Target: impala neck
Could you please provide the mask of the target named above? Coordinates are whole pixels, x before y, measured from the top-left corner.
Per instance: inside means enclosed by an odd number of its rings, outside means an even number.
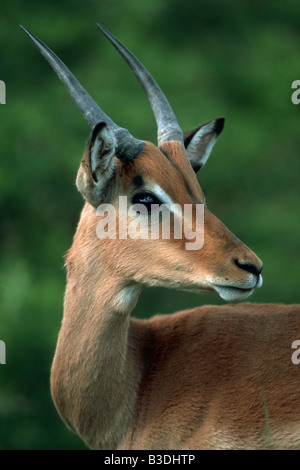
[[[134,349],[129,347],[129,321],[130,313],[136,302],[140,289],[135,285],[128,285],[109,270],[99,255],[99,240],[91,243],[92,238],[88,236],[90,224],[89,218],[90,208],[85,208],[67,260],[68,279],[65,299],[63,320],[51,373],[51,388],[54,401],[60,413],[69,426],[73,429],[93,448],[111,448],[121,441],[129,424],[135,405],[136,387],[139,382],[138,371]]]

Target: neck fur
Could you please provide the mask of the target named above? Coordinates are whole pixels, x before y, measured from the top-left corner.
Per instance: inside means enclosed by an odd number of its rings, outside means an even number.
[[[64,307],[64,314],[51,373],[51,388],[54,401],[64,420],[93,448],[115,448],[124,436],[133,414],[139,380],[134,348],[130,347],[130,312],[134,308],[140,291],[140,287],[125,283],[103,263],[96,249],[100,243],[87,233],[94,226],[90,222],[91,208],[85,207],[74,239],[74,243],[67,258],[68,279]]]

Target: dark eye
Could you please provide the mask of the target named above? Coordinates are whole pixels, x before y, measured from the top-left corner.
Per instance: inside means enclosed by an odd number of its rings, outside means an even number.
[[[152,204],[156,204],[160,205],[161,203],[157,197],[152,194],[147,192],[142,192],[144,193],[138,193],[133,196],[132,200],[132,204],[143,204],[147,209],[149,211],[151,210],[151,206]]]

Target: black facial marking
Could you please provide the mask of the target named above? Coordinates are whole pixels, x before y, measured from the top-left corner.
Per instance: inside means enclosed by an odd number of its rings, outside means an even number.
[[[133,178],[132,182],[136,189],[137,189],[141,188],[144,184],[143,178],[139,175],[137,175]]]
[[[199,201],[197,197],[196,198],[190,187],[186,181],[185,179],[184,181],[186,189],[187,192],[192,200],[196,203],[200,202]]]
[[[169,161],[175,166],[173,162],[172,161],[172,160],[167,152],[161,147],[159,147],[159,149],[161,152],[167,159]]]
[[[184,182],[187,192],[192,200],[196,202],[197,203],[199,202],[197,197],[195,196],[188,183],[184,175],[179,168],[170,157],[166,151],[160,147],[159,149],[162,153],[173,166],[180,174]],[[202,165],[199,166],[199,168],[196,164],[193,168],[195,171],[195,172],[199,170],[200,169]],[[195,133],[197,130],[196,128]]]

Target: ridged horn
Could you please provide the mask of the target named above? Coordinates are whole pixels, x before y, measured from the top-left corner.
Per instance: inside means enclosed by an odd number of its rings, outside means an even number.
[[[154,79],[148,71],[134,55],[117,39],[101,25],[97,24],[98,27],[109,40],[125,60],[131,68],[145,91],[150,103],[156,120],[158,131],[158,145],[161,145],[165,142],[172,140],[176,140],[183,143],[183,134],[175,115],[166,97]]]
[[[118,145],[117,155],[122,161],[127,162],[139,154],[142,150],[144,145],[144,141],[136,139],[130,134],[128,130],[120,127],[112,121],[110,117],[106,115],[98,105],[86,91],[75,77],[54,52],[24,26],[20,25],[22,29],[30,38],[41,53],[51,66],[65,86],[76,104],[92,129],[100,122],[106,122],[115,133]]]

